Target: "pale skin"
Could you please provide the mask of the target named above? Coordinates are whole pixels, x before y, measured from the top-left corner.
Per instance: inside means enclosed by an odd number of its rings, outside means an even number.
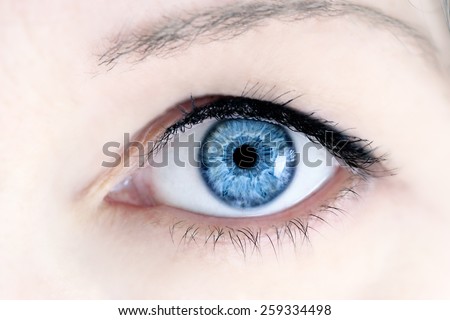
[[[151,56],[138,63],[132,63],[132,58],[118,62],[111,70],[99,65],[99,58],[117,33],[152,24],[163,16],[176,17],[179,12],[199,12],[215,3],[209,0],[161,1],[21,1],[2,0],[0,6],[0,127],[2,131],[0,142],[0,240],[0,298],[123,299],[195,299],[420,298],[450,298],[450,253],[450,207],[446,182],[450,177],[448,139],[450,135],[450,35],[439,1],[352,1],[359,5],[372,7],[417,29],[426,41],[413,40],[398,30],[370,26],[354,15],[292,22],[269,20],[259,27],[227,41],[197,42],[166,58]],[[346,214],[330,217],[310,235],[310,243],[293,246],[289,243],[276,255],[264,243],[262,253],[245,257],[225,242],[214,252],[210,246],[174,245],[166,224],[153,222],[149,217],[174,214],[164,207],[126,212],[119,208],[104,205],[104,197],[127,171],[122,168],[104,169],[102,147],[106,141],[121,141],[124,132],[135,133],[170,107],[193,96],[212,94],[239,95],[248,81],[263,83],[267,89],[276,85],[280,93],[291,90],[302,94],[298,108],[304,111],[316,111],[323,118],[336,122],[356,135],[373,141],[382,153],[387,153],[386,169],[395,171],[396,175],[373,180],[357,200],[344,202]],[[234,5],[237,1],[221,1],[220,6]]]

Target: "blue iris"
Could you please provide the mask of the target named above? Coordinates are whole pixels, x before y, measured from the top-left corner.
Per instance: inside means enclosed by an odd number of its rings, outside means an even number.
[[[295,173],[296,155],[294,145],[285,129],[278,125],[264,121],[240,119],[232,119],[219,122],[210,129],[202,143],[200,152],[201,166],[200,170],[203,178],[210,190],[220,199],[231,206],[241,208],[252,208],[268,203],[283,192],[289,185]]]

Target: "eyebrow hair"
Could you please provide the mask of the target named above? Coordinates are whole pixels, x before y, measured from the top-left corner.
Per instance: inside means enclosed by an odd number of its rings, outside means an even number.
[[[140,62],[149,56],[162,57],[167,57],[186,49],[195,42],[208,43],[216,41],[232,39],[262,25],[265,21],[274,19],[289,22],[294,22],[314,18],[333,18],[345,16],[352,16],[360,19],[372,26],[390,31],[398,39],[404,44],[407,40],[411,41],[424,52],[430,52],[434,50],[434,45],[416,29],[399,20],[389,16],[376,9],[344,1],[316,0],[279,0],[269,1],[254,1],[243,3],[236,3],[224,6],[214,7],[199,13],[190,13],[174,18],[166,18],[146,28],[125,34],[118,34],[110,43],[110,47],[99,58],[99,64],[112,68],[122,57],[132,55],[138,57],[132,62]]]

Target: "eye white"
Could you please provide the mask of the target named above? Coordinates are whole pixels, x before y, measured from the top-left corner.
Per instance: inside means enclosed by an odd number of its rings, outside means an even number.
[[[209,130],[217,121],[213,120],[207,120],[202,123],[180,132],[159,151],[152,155],[154,164],[158,164],[145,169],[150,170],[149,174],[152,182],[152,192],[157,201],[175,207],[193,212],[219,217],[233,217],[237,218],[261,216],[277,213],[286,209],[302,201],[318,190],[333,176],[339,164],[333,156],[320,144],[311,142],[304,134],[288,130],[300,159],[294,175],[290,183],[284,191],[269,203],[253,208],[238,208],[230,206],[214,195],[202,177],[200,170],[199,155],[200,143],[205,137]],[[198,142],[196,146],[192,146],[192,141]],[[184,143],[185,147],[179,147]]]

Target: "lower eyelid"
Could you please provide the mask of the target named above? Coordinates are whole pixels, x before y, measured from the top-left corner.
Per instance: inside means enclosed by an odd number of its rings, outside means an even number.
[[[268,216],[249,218],[221,218],[194,213],[163,205],[159,205],[149,208],[137,208],[131,205],[107,203],[106,205],[113,205],[122,219],[127,219],[131,215],[141,215],[153,228],[166,229],[171,241],[179,248],[191,249],[198,247],[211,248],[223,247],[227,249],[229,246],[234,247],[233,241],[239,241],[239,235],[246,238],[241,238],[241,242],[247,242],[248,246],[262,245],[267,242],[273,250],[270,241],[278,240],[280,246],[286,241],[292,245],[294,238],[303,239],[310,236],[310,231],[320,231],[321,225],[328,223],[329,218],[339,216],[339,212],[346,209],[349,198],[354,197],[362,187],[361,183],[368,184],[358,176],[353,175],[343,168],[339,168],[333,178],[321,189],[300,203],[280,213]],[[284,234],[280,240],[280,232]],[[251,241],[252,236],[257,243]],[[248,232],[247,237],[242,233]]]

